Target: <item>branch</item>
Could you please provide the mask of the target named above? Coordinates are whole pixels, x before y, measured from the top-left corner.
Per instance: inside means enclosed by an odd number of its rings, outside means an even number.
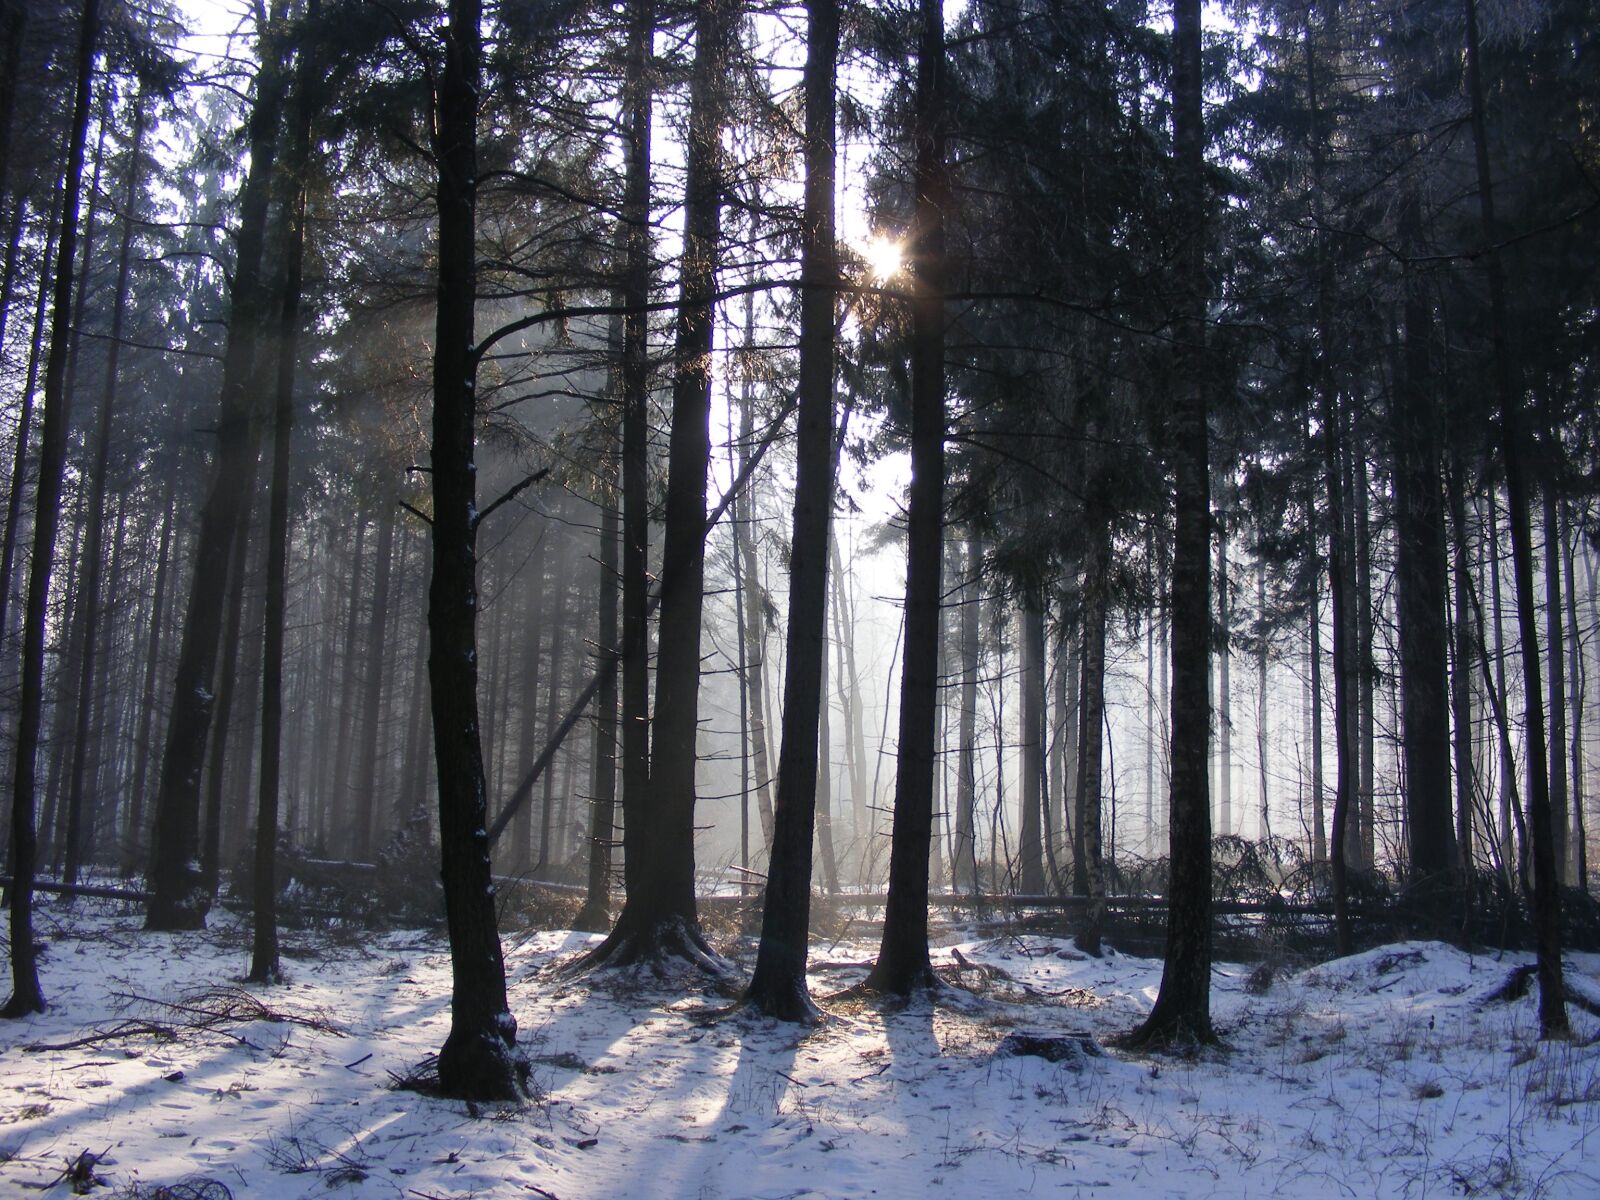
[[[551,468],[547,467],[527,476],[478,513],[471,524],[474,529],[478,528],[494,511],[520,494],[533,484],[542,480],[550,474]]]

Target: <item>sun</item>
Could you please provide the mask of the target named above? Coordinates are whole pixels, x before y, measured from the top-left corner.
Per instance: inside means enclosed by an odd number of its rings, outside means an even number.
[[[861,252],[873,281],[878,284],[886,283],[897,275],[904,267],[903,246],[898,240],[882,235],[877,235],[862,245]]]

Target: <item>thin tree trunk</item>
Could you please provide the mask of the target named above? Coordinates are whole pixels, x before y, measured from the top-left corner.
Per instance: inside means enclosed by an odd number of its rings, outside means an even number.
[[[1587,891],[1586,832],[1583,809],[1584,800],[1583,775],[1583,716],[1585,681],[1585,664],[1576,604],[1577,581],[1574,572],[1573,537],[1569,510],[1563,503],[1560,542],[1566,581],[1565,598],[1567,609],[1568,643],[1571,647],[1570,693],[1571,733],[1569,744],[1571,772],[1571,840],[1575,886]]]
[[[45,1003],[37,972],[37,953],[32,922],[33,883],[36,867],[35,806],[35,773],[43,705],[44,663],[50,577],[52,570],[65,459],[69,398],[64,389],[68,334],[73,320],[72,283],[78,221],[78,199],[84,161],[94,57],[99,28],[99,0],[84,0],[80,22],[72,128],[64,186],[60,246],[54,281],[51,344],[46,367],[39,476],[35,508],[35,530],[25,617],[21,692],[12,799],[12,886],[9,893],[12,979],[12,994],[0,1012],[0,1017],[19,1018],[44,1009]]]
[[[134,119],[124,201],[113,314],[104,385],[97,420],[95,456],[88,477],[87,545],[84,553],[85,573],[78,610],[79,632],[77,703],[67,804],[67,822],[63,882],[68,885],[76,884],[83,857],[85,786],[91,752],[90,730],[95,698],[95,671],[100,617],[105,495],[114,422],[121,346],[128,300],[133,226],[142,162],[145,115],[142,95],[133,99]]]
[[[1023,605],[1021,616],[1021,677],[1019,681],[1021,724],[1021,785],[1019,789],[1021,808],[1019,831],[1020,870],[1019,889],[1024,895],[1041,895],[1046,889],[1043,856],[1043,825],[1041,803],[1044,780],[1045,650],[1042,605],[1030,600]]]
[[[1217,595],[1217,615],[1220,638],[1217,655],[1217,705],[1216,722],[1218,743],[1217,792],[1218,835],[1231,836],[1235,831],[1232,807],[1232,747],[1231,664],[1231,599],[1230,595],[1228,539],[1230,534],[1227,504],[1219,504],[1216,519],[1217,565],[1216,587]]]
[[[149,752],[153,737],[164,623],[173,525],[176,470],[167,474],[161,506],[162,515],[146,650],[144,679],[134,751],[135,759],[129,804],[123,874],[130,877],[144,859],[145,843],[144,816],[148,778]]]
[[[386,502],[379,505],[373,591],[367,631],[361,711],[363,715],[363,739],[355,788],[355,810],[353,814],[355,833],[354,856],[358,861],[368,861],[373,851],[374,839],[375,802],[379,791],[377,772],[379,733],[382,720],[382,688],[386,649],[387,620],[389,615],[391,566],[397,506]]]
[[[1080,949],[1097,957],[1101,954],[1101,936],[1105,907],[1105,893],[1102,825],[1107,599],[1105,587],[1110,555],[1110,535],[1106,513],[1091,503],[1089,552],[1083,613],[1083,660],[1080,750],[1080,825],[1084,856],[1084,876],[1080,893],[1088,898],[1074,944]]]
[[[1574,881],[1572,848],[1569,842],[1570,812],[1568,801],[1567,757],[1566,660],[1563,620],[1559,506],[1552,483],[1546,482],[1543,498],[1545,612],[1550,676],[1548,687],[1549,753],[1549,777],[1553,849],[1558,879],[1563,886],[1571,886]]]
[[[200,851],[200,880],[208,896],[214,899],[217,893],[224,851],[222,837],[225,820],[225,785],[229,762],[227,749],[234,722],[231,715],[238,681],[238,658],[243,640],[243,621],[248,570],[247,519],[236,532],[228,567],[227,620],[218,677],[214,684],[217,695],[209,748],[209,763],[205,780],[203,827]],[[248,775],[248,758],[246,754],[245,774]]]
[[[316,74],[310,42],[300,47],[282,189],[284,234],[281,303],[276,332],[275,395],[264,602],[261,683],[261,759],[256,827],[252,960],[247,980],[265,984],[280,980],[277,908],[277,844],[279,823],[284,641],[289,537],[290,461],[296,368],[298,359],[306,220],[306,178],[314,104],[310,90]],[[320,0],[308,0],[304,20],[315,23],[320,14]],[[387,546],[380,536],[380,578],[387,582]],[[368,689],[368,721],[376,722],[376,689]],[[392,531],[392,509],[385,508],[388,529]],[[370,786],[371,762],[365,776]],[[376,661],[368,668],[378,674]]]
[[[615,827],[618,696],[617,678],[615,670],[608,672],[598,694],[595,721],[595,783],[590,834],[586,901],[573,926],[589,932],[604,933],[610,925],[610,884]],[[618,455],[606,454],[603,460],[600,505],[599,591],[597,648],[599,655],[614,662],[620,653],[619,608],[619,541],[620,529]]]
[[[962,678],[960,687],[956,808],[956,839],[952,870],[954,890],[976,894],[979,889],[975,842],[976,768],[976,712],[979,653],[979,582],[983,548],[976,534],[970,532],[966,542],[964,578],[960,603],[960,647]]]

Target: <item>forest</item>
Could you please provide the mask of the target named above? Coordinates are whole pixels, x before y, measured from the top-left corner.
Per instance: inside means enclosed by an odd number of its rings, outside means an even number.
[[[548,1031],[680,1027],[634,1051],[666,1062],[720,1020],[786,1061],[739,1094],[811,1129],[829,1118],[794,1098],[808,1037],[855,1047],[867,1021],[893,1063],[905,1013],[921,1013],[919,1071],[959,1046],[1055,1064],[1028,1104],[1096,1070],[1107,1095],[1174,1060],[1230,1076],[1310,1007],[1343,1028],[1420,1022],[1338,999],[1392,972],[1460,1001],[1433,1061],[1455,1061],[1478,1036],[1512,1038],[1540,1096],[1542,1175],[1512,1153],[1382,1186],[1510,1195],[1587,1194],[1582,1145],[1600,1115],[1600,907],[1592,895],[1600,665],[1600,9],[1590,0],[806,0],[0,0],[0,744],[9,984],[0,1060],[143,1040],[187,1045],[252,1020],[343,1038],[340,995],[426,978],[430,1016],[390,1074],[443,1103],[557,1111],[555,1071],[601,1071]],[[278,1130],[264,1163],[332,1185],[370,1180],[376,1160]],[[639,1192],[577,1174],[569,1195],[694,1195],[690,1180]],[[1261,1166],[1226,1134],[1209,1186]],[[99,1158],[80,1147],[54,1182],[92,1188]],[[221,1193],[131,1181],[128,1197],[217,1200]],[[1064,1170],[1058,1150],[1011,1151],[1008,1171]],[[471,1194],[554,1194],[545,1182],[512,1189],[488,1167]],[[1349,1165],[1295,1160],[1331,1196]],[[0,1111],[0,1133],[45,1116],[43,1101]],[[825,1174],[791,1196],[865,1194]],[[1439,1081],[1378,1076],[1420,1105]],[[1203,1154],[1197,1131],[1136,1153]],[[3,1136],[0,1170],[43,1158]],[[714,1195],[743,1195],[733,1149]],[[278,1005],[312,985],[329,1011]],[[947,1145],[917,1182],[967,1159]]]

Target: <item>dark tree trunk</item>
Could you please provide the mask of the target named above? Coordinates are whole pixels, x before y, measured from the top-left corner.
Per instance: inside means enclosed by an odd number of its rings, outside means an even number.
[[[101,579],[104,548],[105,492],[113,435],[121,348],[128,298],[134,218],[142,161],[145,115],[142,95],[133,100],[134,120],[124,200],[113,313],[104,384],[97,416],[95,455],[88,477],[87,543],[84,554],[84,575],[78,607],[79,635],[78,676],[71,773],[68,789],[67,820],[63,883],[76,884],[84,856],[85,788],[92,748],[91,727],[95,698],[95,674],[101,606]]]
[[[26,378],[20,398],[12,466],[7,497],[4,533],[0,537],[0,646],[11,631],[11,597],[26,471],[26,463],[31,434],[34,404],[39,370],[43,357],[43,346],[51,288],[47,284],[56,256],[56,243],[59,231],[61,204],[52,204],[45,243],[40,260],[40,281],[36,294]]]
[[[567,615],[567,570],[568,548],[567,537],[557,523],[556,531],[557,544],[554,548],[549,617],[551,626],[550,653],[547,675],[545,742],[549,742],[555,731],[560,713],[560,690]],[[554,796],[554,772],[547,767],[545,771],[543,801],[541,806],[539,851],[534,870],[536,877],[547,871],[551,864],[552,819]]]
[[[262,59],[249,126],[250,168],[241,192],[239,225],[212,482],[202,510],[156,803],[146,927],[157,931],[202,928],[211,901],[199,868],[200,782],[214,702],[212,691],[230,553],[238,525],[247,518],[259,456],[257,343],[269,313],[269,290],[260,273],[287,72],[279,48],[281,13],[275,9],[260,34]]]
[[[819,1017],[806,983],[814,822],[821,840],[826,885],[838,891],[827,802],[829,767],[827,751],[826,638],[828,554],[834,490],[834,428],[835,318],[838,271],[835,246],[835,80],[840,27],[839,0],[808,0],[804,154],[805,186],[801,236],[801,290],[798,426],[783,713],[774,813],[774,830],[757,963],[745,1000],[767,1015],[790,1021],[813,1022]]]
[[[977,894],[979,887],[975,840],[977,679],[979,664],[979,581],[982,557],[981,543],[974,533],[966,540],[965,573],[960,603],[960,637],[961,677],[958,727],[955,843],[952,859],[952,886],[955,891]]]
[[[610,887],[616,804],[618,691],[616,670],[606,672],[597,697],[595,719],[595,783],[590,832],[586,901],[574,923],[574,928],[603,934],[610,926]],[[618,457],[609,453],[605,458],[603,491],[599,501],[601,519],[599,561],[598,655],[615,663],[620,651],[618,618],[619,594],[619,558]]]
[[[164,628],[174,509],[175,482],[177,471],[167,474],[161,508],[162,516],[145,655],[144,676],[134,751],[135,757],[128,809],[126,840],[122,861],[124,877],[131,876],[144,858],[145,846],[144,812],[148,780],[149,750],[154,736],[157,693]]]
[[[1046,889],[1043,855],[1043,822],[1041,810],[1045,779],[1045,646],[1042,604],[1031,599],[1023,607],[1021,618],[1022,630],[1020,694],[1021,724],[1021,758],[1019,850],[1020,854],[1019,890],[1026,895],[1041,895]]]
[[[0,1017],[18,1018],[43,1010],[45,1003],[37,972],[37,953],[32,922],[33,883],[36,867],[35,776],[43,703],[44,665],[49,588],[54,554],[65,460],[68,413],[64,387],[69,331],[73,321],[72,284],[78,221],[78,202],[84,161],[94,55],[99,29],[99,0],[84,0],[79,31],[72,129],[63,191],[60,245],[54,280],[51,343],[46,366],[39,476],[36,496],[34,537],[25,615],[20,706],[14,768],[11,835],[13,882],[9,895],[12,979],[12,994],[0,1012]]]
[[[1316,241],[1317,291],[1316,295],[1317,359],[1315,366],[1328,529],[1327,567],[1332,631],[1336,781],[1330,836],[1330,870],[1337,953],[1348,956],[1352,949],[1348,910],[1347,864],[1349,823],[1356,785],[1355,658],[1355,623],[1352,565],[1347,552],[1353,539],[1347,535],[1345,473],[1346,457],[1334,359],[1333,296],[1333,265],[1325,223],[1319,219]],[[1325,136],[1320,99],[1320,80],[1312,30],[1305,33],[1306,74],[1314,184],[1318,189],[1319,214]],[[1332,15],[1324,15],[1324,28],[1332,25]]]
[[[386,499],[380,501],[372,599],[368,622],[361,711],[363,726],[359,768],[354,782],[355,806],[353,817],[355,832],[354,858],[369,862],[375,843],[376,799],[380,790],[377,777],[379,736],[382,720],[382,693],[390,599],[391,564],[397,507]]]
[[[1105,522],[1109,515],[1091,503],[1088,520],[1091,543],[1087,563],[1082,614],[1082,686],[1080,702],[1079,821],[1084,863],[1080,893],[1088,899],[1075,941],[1082,951],[1099,957],[1105,904],[1102,822],[1107,603],[1105,583],[1109,569],[1110,534]]]
[[[271,984],[281,979],[277,910],[277,845],[279,829],[284,645],[290,498],[290,458],[300,326],[306,220],[306,179],[314,102],[310,90],[317,75],[310,43],[300,46],[288,142],[282,171],[283,231],[281,300],[276,330],[275,385],[265,581],[261,691],[261,760],[256,817],[252,957],[248,981]],[[305,22],[318,20],[320,0],[308,0]],[[384,545],[378,570],[386,581],[388,547]],[[367,707],[368,719],[375,730],[376,700]],[[382,651],[368,664],[376,676]],[[386,528],[392,531],[392,509],[385,508]]]
[[[1546,481],[1543,498],[1545,609],[1550,677],[1548,688],[1549,748],[1549,776],[1552,840],[1558,881],[1569,887],[1574,881],[1569,833],[1570,827],[1566,749],[1567,734],[1566,687],[1566,660],[1563,618],[1560,523],[1553,481]]]
[[[1465,502],[1461,463],[1453,457],[1447,488],[1453,539],[1453,614],[1451,675],[1450,679],[1455,777],[1456,863],[1469,878],[1474,868],[1472,810],[1477,787],[1473,742],[1471,676],[1475,654],[1470,606],[1471,567],[1468,549]],[[1463,896],[1470,904],[1470,880],[1464,880]]]
[[[1445,671],[1448,643],[1446,616],[1448,571],[1438,455],[1441,435],[1430,379],[1431,314],[1418,282],[1407,280],[1400,378],[1393,413],[1397,608],[1408,848],[1413,883],[1431,893],[1443,883],[1456,860],[1452,819],[1448,696]]]
[[[249,520],[247,515],[236,529],[228,564],[228,580],[225,593],[227,612],[220,663],[215,684],[216,697],[204,786],[203,825],[200,850],[200,880],[207,896],[214,899],[218,891],[222,860],[225,854],[222,835],[227,816],[224,801],[229,760],[227,750],[234,723],[232,714],[238,679],[238,660],[243,641],[245,595],[248,577],[247,532]]]
[[[1576,582],[1570,509],[1563,504],[1561,545],[1566,583],[1565,595],[1569,643],[1571,647],[1570,695],[1571,735],[1569,744],[1571,759],[1571,838],[1575,887],[1588,891],[1587,873],[1586,823],[1584,817],[1584,774],[1583,767],[1585,667],[1582,634],[1578,621],[1576,598]]]
[[[1565,1007],[1561,954],[1559,881],[1555,851],[1540,671],[1537,611],[1534,592],[1529,488],[1525,472],[1521,405],[1507,335],[1507,309],[1504,267],[1497,247],[1498,229],[1488,151],[1485,93],[1478,29],[1476,0],[1465,0],[1466,59],[1479,200],[1484,265],[1488,276],[1493,379],[1497,398],[1509,514],[1524,680],[1530,839],[1532,844],[1534,909],[1541,1037],[1548,1039],[1571,1036]]]
[[[1175,0],[1173,52],[1174,200],[1183,240],[1176,268],[1182,306],[1173,325],[1180,360],[1167,437],[1174,480],[1175,527],[1170,602],[1172,651],[1169,850],[1171,866],[1166,954],[1159,994],[1151,1013],[1132,1038],[1145,1045],[1213,1040],[1209,1003],[1211,956],[1211,826],[1208,787],[1209,702],[1210,520],[1207,390],[1204,384],[1207,215],[1202,114],[1201,11],[1199,0]]]
[[[509,1011],[486,832],[487,802],[477,703],[475,431],[477,362],[475,357],[477,130],[482,81],[481,0],[450,0],[444,40],[446,58],[437,98],[438,287],[433,373],[434,406],[431,456],[433,568],[429,594],[429,674],[438,779],[442,873],[452,964],[451,1030],[438,1056],[439,1086],[446,1095],[481,1101],[521,1099],[527,1070],[515,1051],[516,1023]]]
[[[1229,534],[1228,505],[1220,502],[1215,519],[1215,536],[1217,545],[1216,604],[1218,628],[1216,728],[1218,743],[1217,788],[1217,833],[1226,837],[1235,833],[1232,799],[1231,610],[1228,542]]]
[[[648,411],[649,397],[648,312],[651,277],[650,215],[653,0],[629,0],[629,56],[624,100],[626,174],[622,218],[626,244],[622,285],[625,306],[622,365],[622,547],[621,552],[622,652],[621,723],[624,874],[625,895],[642,897],[652,848],[649,830],[649,674],[648,589],[649,528]]]
[[[945,463],[945,216],[949,197],[945,151],[946,105],[943,6],[940,0],[920,0],[917,72],[912,117],[914,216],[907,257],[912,293],[910,432],[911,480],[908,499],[905,628],[891,859],[884,929],[878,958],[865,983],[868,989],[902,996],[937,984],[928,957],[928,869],[938,692],[937,662],[941,584]]]
[[[664,521],[659,639],[647,802],[630,803],[625,765],[627,899],[611,936],[588,956],[589,965],[616,965],[678,957],[720,974],[724,963],[708,946],[699,928],[694,889],[694,827],[707,478],[710,454],[710,362],[723,181],[720,155],[729,44],[735,23],[736,5],[730,0],[714,0],[695,8],[696,55],[691,77],[685,185],[684,230]]]

